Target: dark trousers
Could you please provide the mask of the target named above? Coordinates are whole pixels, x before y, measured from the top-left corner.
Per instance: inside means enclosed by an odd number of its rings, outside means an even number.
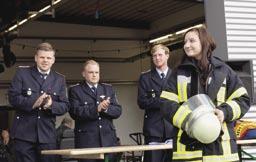
[[[145,151],[144,154],[144,160],[142,161],[147,162],[171,162],[172,160],[172,150],[170,149],[166,150],[159,150]],[[162,143],[160,142],[165,142],[166,139],[158,137],[146,136],[145,137],[145,144],[149,144],[151,142],[157,142]]]
[[[104,156],[107,156],[109,162],[119,162],[117,158],[117,154],[108,154]],[[104,160],[98,160],[94,159],[96,160],[90,159],[82,159],[84,160],[80,159],[82,160],[78,160],[78,162],[104,162]]]
[[[81,159],[77,161],[79,162],[104,162],[104,160],[100,160],[92,159],[85,159],[81,160]]]
[[[0,162],[8,162],[8,156],[7,147],[4,145],[2,140],[0,136]],[[0,132],[1,134],[1,129]]]
[[[117,154],[108,154],[104,156],[107,156],[108,160],[108,162],[119,162],[117,158]],[[104,160],[89,159],[82,159],[84,160],[80,159],[79,162],[104,162]]]
[[[56,149],[56,143],[37,143],[31,142],[15,139],[14,143],[14,147],[16,159],[16,162],[56,162],[57,160],[55,155],[41,155],[41,151],[43,150],[47,150]]]

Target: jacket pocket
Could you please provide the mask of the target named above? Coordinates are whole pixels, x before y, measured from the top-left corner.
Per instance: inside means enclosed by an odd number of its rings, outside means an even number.
[[[36,94],[36,93],[33,89],[29,88],[25,88],[23,89],[22,90],[22,95],[26,97],[29,97]]]

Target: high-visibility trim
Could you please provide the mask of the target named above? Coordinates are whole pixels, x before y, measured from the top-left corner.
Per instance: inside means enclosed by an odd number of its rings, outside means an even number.
[[[241,114],[241,109],[239,104],[235,101],[231,101],[233,100],[225,102],[231,107],[233,114],[233,116],[231,120],[233,121],[234,120],[239,118]]]
[[[203,156],[203,162],[225,162],[234,161],[238,161],[239,159],[238,153],[232,153],[234,154],[215,155],[207,156]]]
[[[183,132],[183,130],[181,129],[179,129],[178,134],[177,136],[180,137],[181,137],[181,136]]]
[[[186,152],[186,145],[183,144],[179,142],[180,138],[178,138],[177,142],[176,140],[177,144],[176,142],[177,146],[177,152]]]
[[[193,110],[189,109],[188,105],[181,105],[178,109],[173,118],[173,125],[179,128],[181,128],[182,125],[185,119],[192,111]]]
[[[177,84],[178,88],[178,96],[179,102],[183,102],[187,101],[187,82],[181,82]]]
[[[177,141],[176,142],[177,148],[177,152],[182,152],[186,151],[186,146],[178,141],[180,141],[180,138],[183,132],[181,129],[179,129],[178,134]]]
[[[186,145],[185,145],[181,143],[178,144],[180,144],[180,148],[181,152],[186,152]]]
[[[223,82],[223,85],[227,86],[226,85],[226,77]]]
[[[226,91],[226,87],[222,87],[224,86],[220,87],[220,88],[217,94],[217,105],[219,106],[221,103],[225,102]]]
[[[240,87],[240,88],[233,92],[229,98],[228,97],[228,101],[232,100],[232,99],[241,97],[243,95],[248,94],[246,89],[244,87]]]
[[[173,101],[178,103],[178,95],[177,95],[174,93],[173,93],[166,91],[162,91],[161,95],[159,96],[162,98],[169,99],[167,100]]]
[[[199,151],[192,151],[178,152],[173,152],[173,159],[176,160],[184,159],[184,160],[196,158],[201,158],[202,156],[202,152],[201,150]]]
[[[226,92],[226,78],[225,78],[222,84],[222,85],[219,90],[217,94],[217,106],[218,106],[224,102],[225,102]]]
[[[182,75],[178,75],[177,78],[178,78],[177,80],[178,96],[179,102],[183,102],[187,101],[187,84],[191,82],[191,77],[187,77]]]
[[[179,151],[183,151],[181,147],[181,143],[179,142],[180,140],[181,135],[183,131],[180,129],[179,129],[176,143],[177,147],[176,145],[178,153]]]
[[[228,129],[226,122],[225,121],[222,125],[222,129],[224,134],[222,135],[222,139],[221,146],[222,144],[223,154],[225,155],[227,155],[231,154],[231,150],[230,137]]]

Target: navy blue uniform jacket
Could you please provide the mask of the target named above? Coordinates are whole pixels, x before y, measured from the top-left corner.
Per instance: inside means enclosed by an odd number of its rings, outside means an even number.
[[[97,95],[94,94],[85,81],[81,83],[76,85],[70,88],[69,93],[69,99],[71,107],[70,108],[70,113],[72,117],[75,121],[75,145],[77,148],[86,147],[100,147],[113,146],[117,145],[116,131],[112,120],[118,118],[121,114],[121,106],[117,102],[116,96],[111,85],[105,84],[98,84],[97,89]],[[103,98],[108,98],[106,97],[110,97],[110,105],[106,112],[102,112],[98,113],[97,111],[97,107],[100,102]]]
[[[51,70],[44,82],[39,73],[36,67],[22,67],[18,68],[10,86],[8,95],[10,104],[16,109],[16,112],[11,131],[12,138],[33,142],[46,143],[56,143],[56,136],[55,125],[56,115],[61,115],[69,111],[68,101],[66,93],[66,85],[64,76],[55,72]],[[46,110],[40,109],[32,109],[32,107],[35,102],[44,92],[51,95],[53,102],[51,108]]]
[[[170,75],[171,71],[169,68],[167,75],[164,80],[162,80],[156,70],[157,69],[153,69],[149,71],[142,74],[141,75],[139,80],[138,93],[138,97],[137,101],[140,108],[145,110],[144,120],[143,131],[144,136],[150,136],[164,138],[169,138],[173,137],[174,133],[174,129],[172,125],[164,119],[163,115],[162,115],[160,110],[161,106],[160,101],[160,95],[162,90],[165,86],[168,78]]]

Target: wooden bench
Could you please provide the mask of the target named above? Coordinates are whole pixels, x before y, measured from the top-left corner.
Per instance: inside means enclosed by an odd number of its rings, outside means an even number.
[[[52,155],[56,155],[67,156],[71,158],[84,159],[104,159],[105,162],[108,162],[108,158],[104,155],[110,153],[126,152],[129,151],[138,151],[157,150],[172,149],[172,144],[158,144],[156,145],[140,145],[130,146],[132,145],[126,146],[119,146],[107,147],[93,148],[73,149],[53,150],[44,150],[40,152],[43,154]]]
[[[126,152],[131,151],[138,151],[155,150],[168,149],[172,149],[172,145],[170,144],[160,144],[158,145],[145,145],[125,146],[103,147],[99,148],[94,148],[76,149],[72,149],[52,150],[44,150],[40,153],[50,155],[56,155],[67,156],[71,158],[96,159],[105,159],[105,161],[109,161],[106,159],[104,155],[108,153]],[[249,140],[237,140],[238,149],[240,161],[244,160],[242,159],[242,153],[246,155],[252,160],[256,160],[256,157],[254,156],[245,149],[242,149],[243,146],[256,146],[256,139],[253,139]]]

